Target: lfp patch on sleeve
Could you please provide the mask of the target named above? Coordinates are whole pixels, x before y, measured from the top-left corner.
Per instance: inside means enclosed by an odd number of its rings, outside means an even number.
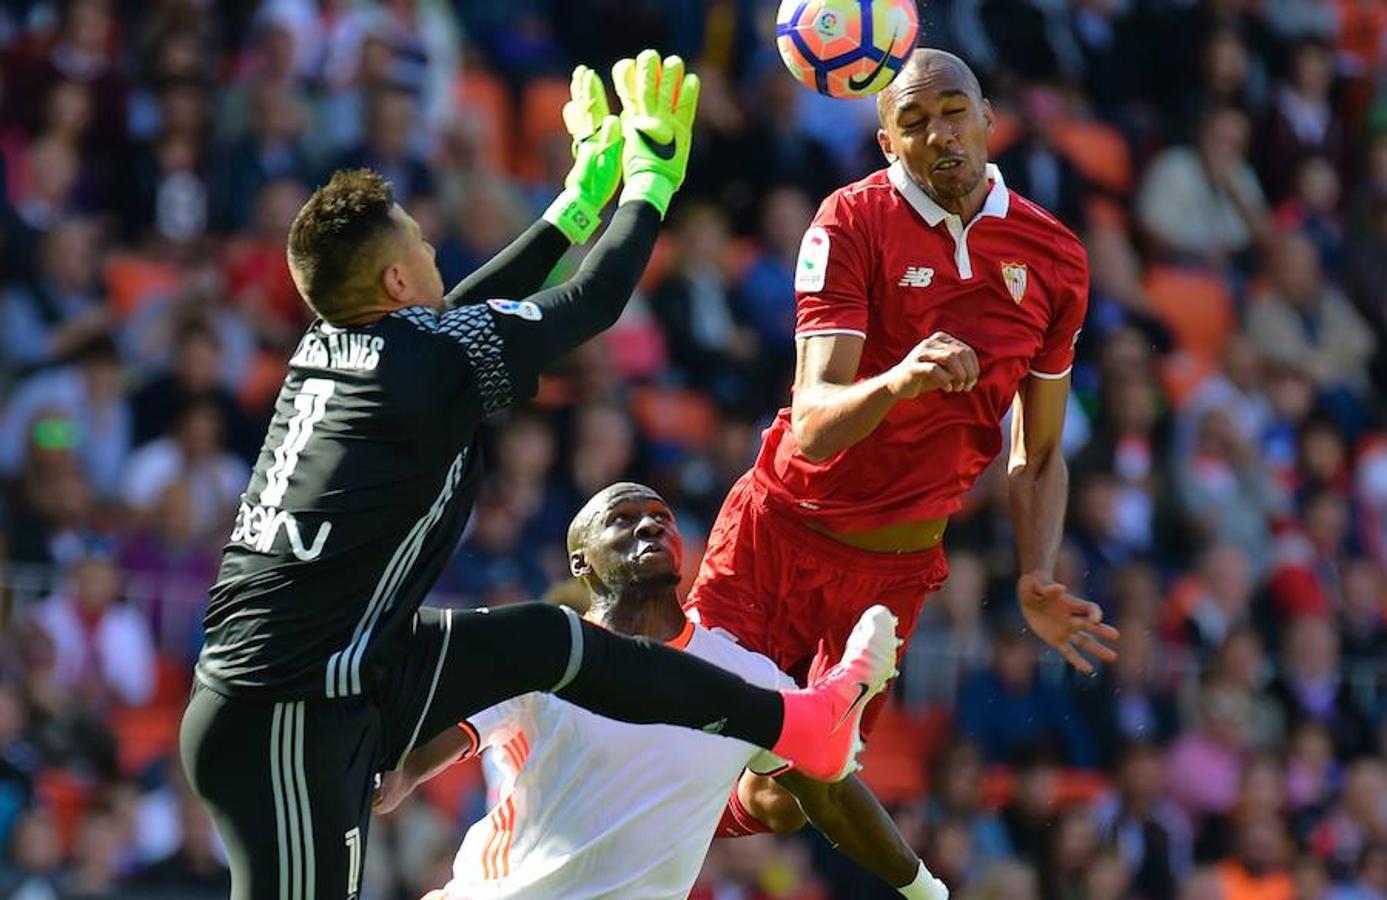
[[[506,315],[515,316],[528,321],[541,321],[543,313],[539,306],[531,301],[518,301],[503,299],[492,299],[487,301],[487,305],[495,312]]]
[[[808,229],[802,241],[796,269],[794,289],[799,292],[812,292],[822,290],[826,282],[826,271],[830,247],[829,235],[823,228],[816,226]]]

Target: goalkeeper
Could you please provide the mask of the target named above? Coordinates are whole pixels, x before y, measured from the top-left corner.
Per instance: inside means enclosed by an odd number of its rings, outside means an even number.
[[[532,393],[542,368],[616,320],[647,261],[662,216],[683,175],[699,86],[680,60],[648,52],[617,67],[623,118],[608,117],[599,79],[580,69],[565,117],[576,139],[577,166],[544,222],[446,297],[431,248],[378,173],[339,172],[309,199],[291,227],[287,257],[297,287],[317,316],[294,353],[256,469],[245,491],[204,619],[206,637],[180,735],[183,768],[225,842],[232,873],[232,900],[313,900],[359,896],[374,775],[397,768],[413,747],[507,697],[545,690],[609,718],[708,728],[773,751],[816,779],[841,780],[853,766],[861,710],[891,674],[895,639],[890,627],[873,627],[824,681],[805,691],[761,689],[698,659],[611,634],[552,607],[523,603],[488,612],[418,609],[461,535],[483,474],[478,433],[482,417]],[[569,282],[531,295],[570,241],[588,238],[623,175],[627,186],[608,232]]]

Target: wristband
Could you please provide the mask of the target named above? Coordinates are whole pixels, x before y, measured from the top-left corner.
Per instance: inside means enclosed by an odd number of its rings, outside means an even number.
[[[584,244],[601,224],[600,210],[593,208],[592,203],[579,192],[571,188],[565,188],[545,211],[542,218],[557,228],[574,244]]]
[[[915,879],[909,884],[899,888],[899,893],[910,900],[949,900],[949,891],[942,881],[932,875],[921,860]]]
[[[644,200],[656,208],[663,220],[677,187],[666,178],[656,173],[647,171],[634,174],[627,179],[620,196],[619,205],[636,200]]]

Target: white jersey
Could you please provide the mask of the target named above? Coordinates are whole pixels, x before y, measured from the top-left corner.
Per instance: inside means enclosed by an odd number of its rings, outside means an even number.
[[[766,774],[785,768],[784,760],[742,741],[667,725],[635,725],[609,720],[547,694],[531,693],[501,703],[469,719],[501,776],[496,807],[465,834],[446,893],[448,900],[519,898],[554,900],[686,898],[699,872],[731,788],[744,768]],[[794,689],[794,682],[767,658],[690,622],[670,646],[681,648],[766,689]]]

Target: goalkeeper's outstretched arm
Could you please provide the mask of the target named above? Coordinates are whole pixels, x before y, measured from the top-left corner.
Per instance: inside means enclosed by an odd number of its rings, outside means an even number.
[[[610,113],[602,80],[594,70],[580,65],[574,70],[570,87],[571,97],[563,109],[564,124],[571,137],[574,165],[566,178],[563,191],[539,220],[508,246],[452,289],[444,300],[447,308],[499,298],[521,298],[539,291],[570,245],[585,243],[600,225],[602,210],[615,195],[621,179],[623,164],[623,135],[620,121]]]

